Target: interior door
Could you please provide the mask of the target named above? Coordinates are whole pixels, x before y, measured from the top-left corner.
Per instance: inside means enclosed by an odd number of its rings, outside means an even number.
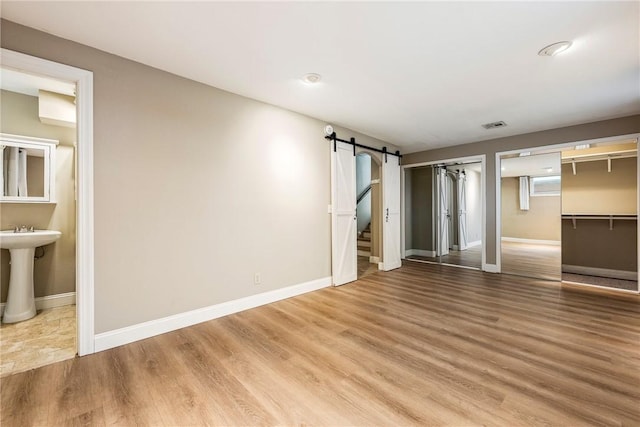
[[[401,235],[400,212],[400,163],[399,158],[395,156],[385,155],[382,168],[383,190],[383,206],[384,210],[383,231],[383,270],[387,271],[401,267]]]
[[[467,249],[467,243],[468,245],[467,236],[466,197],[466,175],[463,173],[457,173],[457,191],[458,213],[458,240],[459,250],[463,250]]]
[[[438,217],[439,227],[437,251],[437,255],[441,256],[449,254],[449,202],[447,184],[447,173],[445,168],[438,168],[437,183],[439,197],[438,198]]]
[[[332,210],[332,276],[334,286],[342,285],[357,280],[357,230],[356,207],[356,159],[352,145],[340,142],[331,145]]]

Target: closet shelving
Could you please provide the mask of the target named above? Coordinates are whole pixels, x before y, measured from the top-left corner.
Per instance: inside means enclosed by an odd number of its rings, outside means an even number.
[[[609,230],[613,230],[614,221],[623,220],[630,220],[637,221],[637,214],[572,214],[562,214],[562,219],[572,220],[573,229],[577,229],[577,220],[609,220]]]

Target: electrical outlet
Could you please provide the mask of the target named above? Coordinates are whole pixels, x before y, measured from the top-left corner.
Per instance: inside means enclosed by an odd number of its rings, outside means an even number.
[[[254,284],[256,285],[260,285],[261,283],[261,277],[260,273],[255,273],[254,276]]]

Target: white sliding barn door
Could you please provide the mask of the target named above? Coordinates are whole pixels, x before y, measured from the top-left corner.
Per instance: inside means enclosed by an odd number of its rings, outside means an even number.
[[[463,250],[467,249],[468,240],[467,235],[466,198],[466,175],[463,173],[457,173],[457,194],[458,216],[458,242],[459,250]]]
[[[334,151],[334,143],[330,144],[331,148],[332,211],[332,277],[334,286],[342,285],[357,280],[357,237],[356,204],[356,159],[352,145],[336,141],[336,151]]]
[[[439,232],[437,246],[437,255],[441,256],[449,254],[449,194],[447,186],[447,173],[445,168],[439,168],[437,175],[438,199],[438,212]]]
[[[400,172],[399,157],[387,155],[382,164],[383,198],[383,270],[387,271],[401,267],[401,238],[400,215]]]

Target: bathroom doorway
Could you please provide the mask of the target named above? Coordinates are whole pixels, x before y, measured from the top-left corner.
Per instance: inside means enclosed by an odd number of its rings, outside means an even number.
[[[16,265],[9,250],[3,248],[0,255],[1,271],[2,323],[0,327],[2,332],[0,375],[4,376],[74,357],[77,353],[76,300],[76,217],[75,174],[77,138],[75,84],[38,75],[29,74],[2,66],[0,70],[1,110],[0,132],[3,136],[0,152],[2,156],[2,204],[1,229],[12,232],[16,230],[28,235],[32,227],[36,230],[53,230],[61,233],[60,238],[53,243],[36,248],[33,264],[33,289],[37,313],[22,314],[20,308],[10,310],[18,300],[7,299],[10,294],[18,295],[20,282],[13,280],[10,286],[10,276],[20,274],[12,270]],[[19,151],[25,155],[24,167],[18,168],[11,157]],[[50,150],[51,156],[40,157],[41,151],[30,147],[32,141],[36,148],[41,143]],[[50,170],[53,175],[51,179],[44,179],[43,170]],[[14,175],[22,177],[22,181],[14,179]]]
[[[70,121],[67,116],[46,120],[51,112],[40,113],[40,90],[44,90],[43,95],[55,95],[58,87],[67,85],[69,93],[63,95],[73,97],[77,125],[69,127],[74,137],[65,136],[60,152],[56,149],[56,169],[60,165],[66,172],[56,176],[56,189],[61,185],[68,185],[71,180],[73,189],[57,193],[52,200],[38,205],[37,210],[33,210],[34,204],[1,202],[3,230],[12,225],[32,225],[36,228],[66,227],[71,231],[51,246],[36,250],[34,265],[36,280],[36,309],[43,310],[71,307],[74,313],[55,319],[51,316],[38,316],[34,317],[45,324],[47,331],[52,334],[64,325],[73,325],[76,331],[71,340],[72,346],[71,357],[94,353],[94,300],[93,291],[94,275],[93,232],[93,80],[91,72],[2,48],[2,67],[13,72],[18,71],[26,76],[28,81],[56,81],[63,84],[54,87],[37,88],[37,92],[27,96],[35,97],[38,101],[34,108],[33,99],[21,97],[22,93],[18,90],[6,91],[17,93],[2,97],[2,132],[24,133],[15,126],[46,126],[63,128]],[[30,100],[31,109],[29,123],[9,122],[5,116],[12,111],[5,109],[5,102],[16,101],[18,107],[26,107],[18,101]],[[41,278],[47,275],[37,272],[43,268],[50,273],[54,271],[54,280],[44,283]],[[73,224],[56,222],[58,211],[64,212]],[[61,258],[67,260],[64,268],[66,275],[59,272],[58,262]],[[4,224],[18,212],[19,216],[17,224]],[[52,216],[48,223],[41,225],[40,221],[48,215]],[[49,358],[44,364],[53,363],[60,353]],[[10,274],[10,268],[2,268],[2,276]],[[64,287],[75,286],[75,293]],[[8,336],[3,330],[3,344]],[[18,324],[22,328],[27,320]],[[3,77],[3,85],[8,81]],[[8,361],[3,357],[3,365]],[[74,243],[70,249],[69,242]]]

